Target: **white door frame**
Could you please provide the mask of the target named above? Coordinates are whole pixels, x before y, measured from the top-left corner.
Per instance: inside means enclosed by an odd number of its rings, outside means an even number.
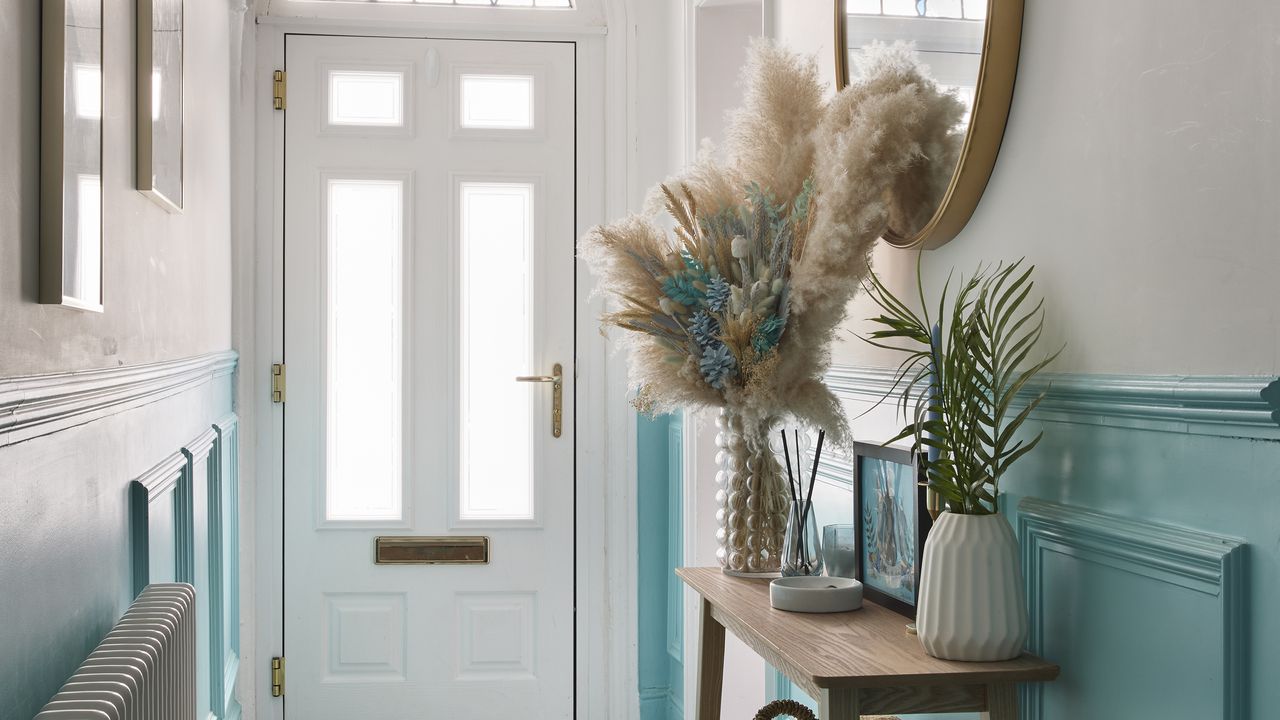
[[[283,357],[283,206],[284,116],[271,108],[272,71],[284,67],[284,36],[290,33],[509,40],[562,40],[576,43],[577,127],[576,196],[576,234],[627,212],[636,187],[635,51],[627,9],[634,0],[602,0],[606,25],[488,29],[459,27],[457,23],[361,21],[267,16],[258,19],[249,68],[253,98],[245,125],[252,129],[254,142],[235,148],[244,167],[253,168],[254,184],[251,237],[236,239],[235,266],[239,279],[233,292],[246,328],[240,330],[241,362],[239,397],[253,447],[244,453],[251,505],[252,531],[243,568],[252,589],[244,593],[241,691],[246,718],[283,719],[283,703],[272,697],[266,677],[271,657],[283,652],[283,410],[269,400],[270,364]],[[588,271],[578,264],[576,321],[577,380],[575,657],[576,718],[580,720],[632,720],[638,717],[636,637],[635,416],[626,400],[625,359],[612,353],[598,330],[602,305]]]

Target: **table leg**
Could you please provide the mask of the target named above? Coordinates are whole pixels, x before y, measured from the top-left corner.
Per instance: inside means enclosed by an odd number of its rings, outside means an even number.
[[[725,628],[712,616],[711,605],[704,597],[701,601],[701,619],[698,662],[697,713],[696,720],[720,720],[724,666]]]
[[[858,720],[860,716],[858,692],[856,688],[835,688],[833,689],[822,689],[819,699],[819,713],[818,720]]]
[[[988,709],[983,715],[988,720],[1018,720],[1019,715],[1017,690],[1015,685],[1011,683],[987,685],[987,699]]]

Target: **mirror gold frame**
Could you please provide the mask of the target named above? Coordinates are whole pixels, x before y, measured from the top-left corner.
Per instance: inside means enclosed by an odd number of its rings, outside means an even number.
[[[954,238],[967,224],[984,192],[998,156],[1006,125],[1015,84],[1020,47],[1024,5],[1023,0],[987,0],[987,14],[980,61],[968,131],[965,136],[957,164],[945,193],[931,219],[920,231],[910,235],[901,234],[890,228],[882,237],[888,244],[901,248],[924,247],[928,249],[937,248]],[[835,17],[836,75],[839,88],[847,86],[849,79],[845,0],[835,0]]]

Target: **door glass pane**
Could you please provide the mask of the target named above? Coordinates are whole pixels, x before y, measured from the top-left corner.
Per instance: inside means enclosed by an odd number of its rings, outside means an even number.
[[[918,16],[917,0],[883,0],[882,5],[884,14],[888,15],[911,16]]]
[[[403,74],[398,72],[341,71],[329,73],[329,123],[335,125],[398,126],[403,125]]]
[[[331,180],[328,184],[328,248],[326,407],[326,518],[330,520],[397,520],[402,517],[401,486],[401,255],[403,224],[403,183],[396,180]]]
[[[542,384],[516,383],[514,377],[545,369],[531,368],[531,287],[529,262],[532,255],[533,186],[526,183],[461,183],[462,356],[460,518],[517,520],[534,518],[531,432],[535,393],[544,393],[549,404],[550,388]]]
[[[500,75],[461,75],[461,123],[464,128],[528,129],[534,126],[533,116],[534,78],[530,76]]]

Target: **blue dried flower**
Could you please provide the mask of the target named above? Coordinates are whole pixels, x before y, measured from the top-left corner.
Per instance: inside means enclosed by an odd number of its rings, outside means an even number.
[[[718,277],[711,280],[708,284],[705,296],[707,307],[714,312],[722,312],[725,308],[731,295],[731,287],[723,278]]]
[[[663,291],[666,296],[678,303],[687,307],[696,307],[701,305],[705,296],[705,292],[697,287],[694,280],[686,275],[681,274],[667,277],[663,282]]]
[[[763,355],[777,345],[780,340],[785,324],[783,320],[776,315],[771,315],[758,325],[752,339],[752,345],[758,355]]]
[[[709,274],[701,261],[691,255],[687,252],[682,252],[681,256],[684,262],[686,269],[686,273],[692,280],[699,281],[705,284],[709,281]]]
[[[696,343],[702,348],[706,348],[717,342],[721,330],[719,320],[705,310],[700,310],[692,316],[689,329]]]
[[[700,371],[705,380],[714,388],[718,390],[723,389],[725,381],[733,375],[736,369],[736,361],[729,349],[723,342],[718,342],[714,345],[704,349],[699,363]]]

